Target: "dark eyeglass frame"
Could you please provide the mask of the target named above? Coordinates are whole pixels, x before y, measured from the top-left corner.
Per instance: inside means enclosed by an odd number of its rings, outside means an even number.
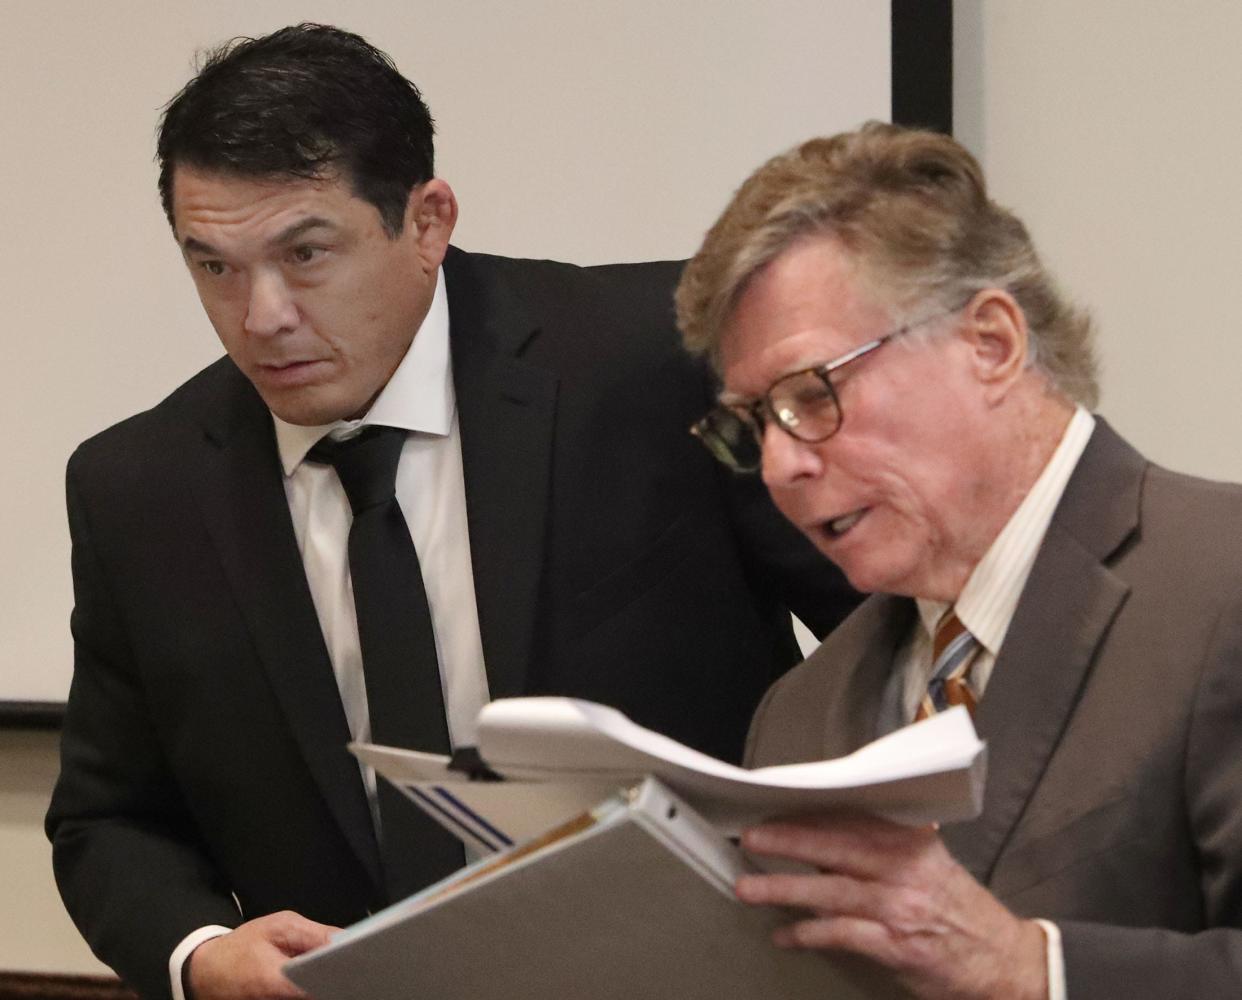
[[[760,397],[747,403],[718,404],[689,429],[718,461],[737,472],[750,473],[760,469],[762,457],[762,438],[768,419],[794,439],[807,443],[820,443],[839,431],[845,419],[836,388],[829,377],[832,373],[873,352],[888,342],[917,328],[960,311],[969,304],[969,300],[961,305],[906,324],[826,362],[787,373],[774,381]],[[778,411],[772,400],[774,392],[783,384],[812,374],[821,381],[836,415],[835,422],[826,433],[812,435],[798,429],[798,416],[787,411]],[[742,460],[729,442],[730,437],[736,437],[739,433],[751,436],[756,444],[753,463]]]

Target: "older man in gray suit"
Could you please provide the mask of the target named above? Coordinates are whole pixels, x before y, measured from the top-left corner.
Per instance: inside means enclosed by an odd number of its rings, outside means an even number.
[[[801,817],[748,830],[747,848],[813,865],[815,874],[751,876],[737,884],[743,901],[801,909],[776,943],[858,956],[903,996],[991,998],[1216,998],[1242,991],[1242,490],[1171,473],[1148,462],[1091,412],[1097,393],[1088,322],[1060,298],[1017,218],[989,200],[977,162],[951,138],[874,124],[853,133],[810,142],[766,164],[741,188],[683,277],[677,304],[687,344],[712,355],[724,382],[719,405],[695,430],[730,466],[760,470],[777,505],[870,597],[814,655],[771,689],[751,725],[749,762],[759,765],[832,757],[929,713],[964,703],[989,747],[990,771],[981,817],[938,830],[905,828],[857,815]]]

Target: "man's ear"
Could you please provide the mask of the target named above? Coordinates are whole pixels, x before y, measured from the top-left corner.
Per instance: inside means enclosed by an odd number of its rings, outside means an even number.
[[[1028,366],[1029,348],[1029,330],[1023,309],[1007,291],[992,288],[979,292],[966,307],[962,331],[970,346],[976,376],[984,387],[988,402],[995,403],[1001,402]]]
[[[417,252],[426,273],[430,273],[440,266],[446,254],[452,232],[458,217],[458,205],[453,191],[446,182],[437,177],[413,187],[408,198],[404,220],[405,236],[416,241]]]

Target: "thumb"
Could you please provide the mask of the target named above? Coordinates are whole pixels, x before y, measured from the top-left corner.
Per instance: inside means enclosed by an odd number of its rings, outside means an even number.
[[[327,944],[330,940],[333,933],[340,929],[333,926],[319,923],[295,914],[290,914],[287,920],[281,922],[279,926],[274,928],[269,940],[272,944],[287,956],[295,956]]]

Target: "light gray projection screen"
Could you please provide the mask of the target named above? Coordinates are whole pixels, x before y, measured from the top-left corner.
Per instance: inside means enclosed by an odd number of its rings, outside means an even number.
[[[585,262],[687,257],[736,185],[763,159],[803,139],[890,115],[890,4],[864,0],[767,0],[763,3],[543,0],[431,3],[372,0],[361,4],[308,0],[196,4],[151,0],[113,4],[6,2],[0,42],[0,104],[5,142],[0,244],[5,366],[0,404],[7,441],[0,523],[0,709],[64,701],[71,674],[69,543],[63,504],[63,466],[78,441],[155,402],[221,353],[174,247],[156,197],[153,134],[159,109],[191,75],[195,50],[238,34],[255,35],[298,20],[330,22],[360,32],[389,53],[422,90],[438,123],[438,173],[453,185],[462,206],[455,242],[464,249]]]

